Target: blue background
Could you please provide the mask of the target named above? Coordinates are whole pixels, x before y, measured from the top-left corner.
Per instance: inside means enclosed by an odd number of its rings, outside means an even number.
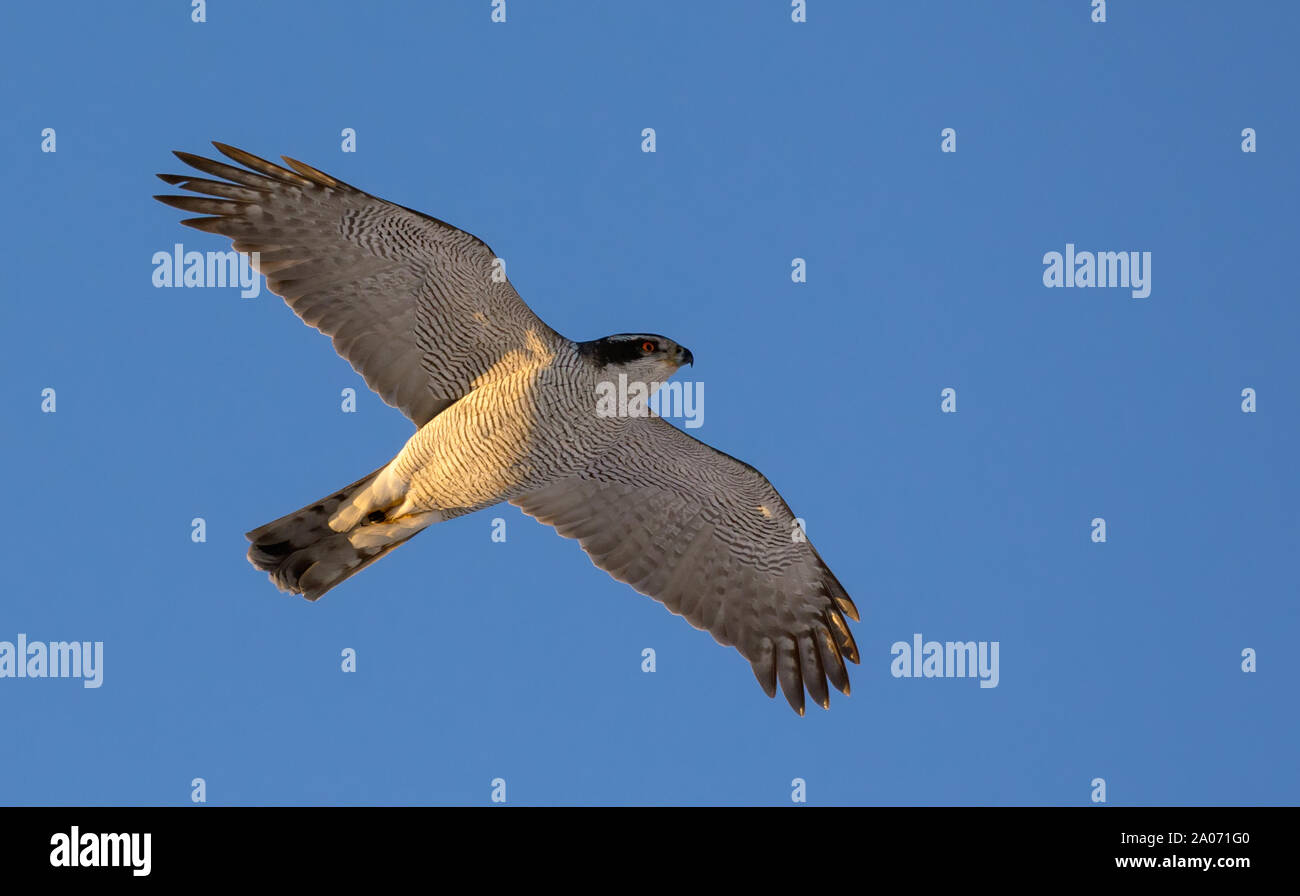
[[[186,3],[30,4],[9,10],[4,34],[3,392],[5,494],[0,639],[104,641],[104,687],[65,680],[0,680],[0,804],[188,804],[196,776],[213,804],[487,804],[498,776],[511,804],[790,804],[791,779],[805,778],[810,804],[1089,804],[1093,777],[1105,777],[1109,804],[1297,803],[1297,397],[1295,3],[1110,3],[1108,23],[1091,23],[1089,2],[811,3],[807,24],[792,24],[787,2],[638,3],[509,2],[507,24],[491,24],[489,3],[270,4],[216,0],[196,25]],[[802,718],[763,696],[742,658],[593,567],[576,546],[507,506],[439,525],[314,604],[280,594],[244,560],[244,531],[308,503],[389,460],[412,428],[271,294],[243,300],[236,289],[154,289],[154,251],[228,249],[148,197],[170,190],[152,175],[185,170],[170,149],[213,155],[212,138],[273,158],[282,152],[482,236],[507,260],[513,284],[545,321],[576,340],[633,330],[661,332],[692,348],[706,393],[703,439],[766,472],[862,610],[853,696]],[[1066,246],[1153,252],[1152,295],[1139,301],[1123,289],[1044,289],[1042,255]],[[891,643],[924,638],[1001,642],[1001,684],[891,678]],[[343,388],[358,388],[358,413],[339,412]],[[940,413],[942,388],[958,389],[958,413]],[[807,258],[808,283],[791,283],[791,258]],[[944,127],[957,129],[958,153],[939,152]],[[1244,387],[1258,390],[1258,414],[1241,413]],[[1107,519],[1108,543],[1092,543],[1090,520]],[[44,387],[57,389],[57,414],[40,413]],[[658,152],[640,152],[643,127],[657,129]],[[1259,152],[1240,151],[1244,127],[1258,130]],[[508,542],[490,541],[492,517],[507,520]],[[44,127],[57,129],[57,153],[39,151]],[[357,129],[357,153],[339,151],[344,127]],[[1258,650],[1259,672],[1240,670],[1242,649]],[[207,543],[190,541],[192,518],[207,520]],[[346,647],[358,651],[357,673],[339,670]],[[640,671],[643,648],[657,650],[657,672]]]

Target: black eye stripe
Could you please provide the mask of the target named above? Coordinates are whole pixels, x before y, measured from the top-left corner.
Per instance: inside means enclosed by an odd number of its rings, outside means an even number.
[[[667,338],[653,334],[621,334],[578,344],[579,352],[588,357],[600,368],[611,364],[620,365],[644,359],[653,353],[665,351],[665,346],[672,343]],[[646,348],[647,343],[651,348]]]

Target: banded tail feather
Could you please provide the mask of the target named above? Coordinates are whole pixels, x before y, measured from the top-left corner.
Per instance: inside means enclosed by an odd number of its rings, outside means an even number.
[[[404,543],[436,520],[436,514],[420,513],[389,519],[385,508],[368,509],[356,519],[355,507],[365,507],[373,495],[369,487],[387,467],[381,467],[370,474],[318,501],[245,534],[251,543],[247,557],[254,567],[269,574],[271,581],[282,591],[303,595],[308,600],[315,601],[331,589]],[[331,524],[344,527],[338,532]]]

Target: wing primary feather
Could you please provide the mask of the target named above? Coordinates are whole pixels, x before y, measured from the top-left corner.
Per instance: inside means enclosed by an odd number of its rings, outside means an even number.
[[[314,185],[312,181],[291,170],[275,164],[238,148],[213,140],[213,146],[224,155],[252,170],[276,179],[304,186]]]
[[[196,218],[182,219],[179,223],[201,231],[223,235],[223,228],[228,222],[226,218],[222,217],[200,217]]]
[[[816,642],[814,632],[809,631],[798,637],[797,641],[800,652],[800,666],[804,686],[808,693],[819,706],[828,710],[830,704],[827,684]]]
[[[764,642],[759,649],[758,656],[751,663],[754,674],[760,686],[769,698],[775,698],[777,685],[774,649],[770,642]]]
[[[842,612],[855,622],[860,622],[860,617],[859,612],[852,600],[845,594],[843,595],[836,595],[834,598],[836,604]]]
[[[186,190],[247,202],[256,202],[262,200],[269,191],[222,181],[218,181],[179,175],[159,176],[159,177]]]
[[[165,204],[185,211],[196,212],[207,215],[228,216],[239,216],[248,203],[230,200],[216,199],[200,196],[157,195],[152,197]]]
[[[253,172],[183,151],[174,151],[173,154],[184,163],[202,172],[226,179],[249,187],[265,189],[274,183],[272,180]]]
[[[829,628],[836,636],[838,649],[843,657],[855,663],[860,662],[856,644],[846,622],[837,608],[828,606],[824,615]]]
[[[792,709],[800,716],[805,715],[803,676],[800,666],[799,649],[793,637],[786,637],[776,650],[778,678],[783,692]]]
[[[814,634],[821,657],[823,669],[830,683],[846,696],[850,695],[850,685],[847,671],[839,651],[829,630],[823,629]]]
[[[822,560],[818,557],[819,564],[822,572],[823,585],[828,595],[843,613],[856,622],[860,621],[858,609],[849,596],[846,590]]]
[[[280,157],[296,172],[321,186],[328,187],[349,187],[347,185],[328,174],[302,162],[286,156]]]

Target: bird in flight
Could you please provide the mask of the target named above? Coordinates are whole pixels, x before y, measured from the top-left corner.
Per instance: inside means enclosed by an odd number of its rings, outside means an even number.
[[[846,618],[859,619],[855,605],[805,536],[786,503],[760,471],[704,444],[655,415],[600,413],[596,396],[621,374],[652,389],[694,359],[690,351],[657,333],[627,333],[579,343],[559,335],[534,314],[503,275],[495,253],[481,240],[444,222],[367,194],[301,162],[282,156],[287,168],[227,145],[213,143],[235,165],[179,151],[175,156],[206,176],[159,174],[160,179],[192,194],[154,197],[197,216],[181,223],[231,239],[303,322],[330,336],[337,351],[381,398],[411,419],[418,429],[390,462],[330,495],[250,532],[249,560],[281,589],[314,600],[433,524],[507,501],[581,545],[594,564],[744,655],[769,698],[779,685],[792,708],[802,716],[806,693],[828,709],[828,683],[848,695],[846,661],[860,661]]]

